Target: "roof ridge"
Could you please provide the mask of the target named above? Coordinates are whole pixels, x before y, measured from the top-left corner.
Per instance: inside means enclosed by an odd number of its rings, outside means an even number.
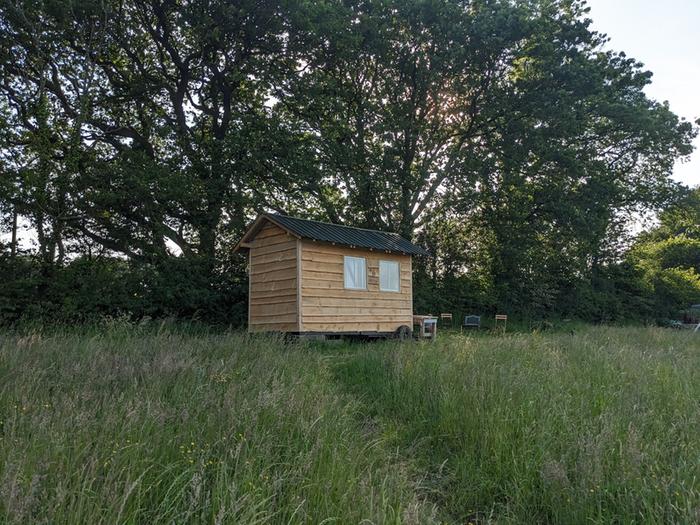
[[[299,220],[308,222],[312,222],[325,225],[336,227],[351,229],[383,234],[396,236],[405,240],[409,240],[399,234],[395,232],[391,232],[374,229],[351,226],[312,219],[308,219],[286,215],[279,213],[267,213],[266,211],[265,215],[269,215],[275,217],[283,217],[295,220]]]

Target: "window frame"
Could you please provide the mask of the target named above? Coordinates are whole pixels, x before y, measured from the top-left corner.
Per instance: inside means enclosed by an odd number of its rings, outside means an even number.
[[[368,290],[367,261],[366,257],[355,256],[347,255],[343,255],[343,274],[344,288],[345,290],[366,291]],[[347,272],[347,267],[346,263],[348,259],[362,260],[364,266],[364,270],[363,274],[364,278],[364,287],[352,287],[348,286],[347,277],[346,270]]]
[[[396,293],[401,293],[401,266],[400,261],[390,260],[379,260],[378,268],[379,278],[379,292]],[[396,269],[396,277],[397,289],[388,289],[382,288],[382,264],[385,263],[394,265]]]

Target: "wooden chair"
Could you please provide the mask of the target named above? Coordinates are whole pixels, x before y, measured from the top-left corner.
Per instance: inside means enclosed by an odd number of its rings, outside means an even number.
[[[453,314],[451,313],[441,313],[440,316],[440,320],[444,322],[445,321],[449,321],[450,326],[452,326],[453,322]]]
[[[508,316],[506,315],[500,314],[496,314],[495,317],[495,327],[493,328],[498,328],[499,324],[499,321],[502,321],[502,328],[504,333],[506,330]]]

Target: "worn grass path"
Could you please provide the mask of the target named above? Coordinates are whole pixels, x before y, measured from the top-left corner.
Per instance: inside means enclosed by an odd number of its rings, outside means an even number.
[[[700,339],[685,333],[654,329],[588,328],[573,334],[470,336],[446,335],[436,344],[286,344],[279,339],[119,325],[106,328],[46,333],[0,335],[0,523],[558,523],[697,523],[700,519]]]

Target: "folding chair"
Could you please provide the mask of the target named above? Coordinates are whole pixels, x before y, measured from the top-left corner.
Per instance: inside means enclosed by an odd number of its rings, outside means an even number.
[[[495,317],[495,328],[498,328],[499,324],[499,321],[502,321],[503,332],[507,331],[506,330],[508,316],[506,315],[500,314],[496,314]]]
[[[481,327],[481,317],[476,315],[468,315],[464,317],[463,322],[460,328],[461,333],[464,328],[477,328],[477,329]]]

